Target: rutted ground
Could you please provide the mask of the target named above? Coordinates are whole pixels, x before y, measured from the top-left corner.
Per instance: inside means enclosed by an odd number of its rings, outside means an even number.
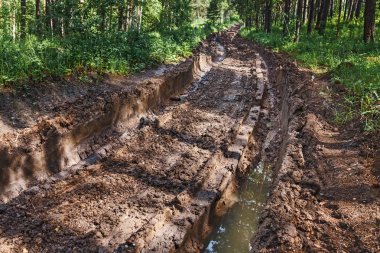
[[[13,120],[11,115],[4,115],[1,130],[6,144],[12,148],[0,150],[0,166],[19,165],[12,162],[11,155],[31,155],[34,141],[48,152],[50,138],[76,128],[75,124],[90,121],[102,126],[93,129],[91,123],[87,124],[75,149],[77,164],[69,168],[61,166],[58,171],[52,169],[50,175],[59,172],[52,177],[43,179],[18,196],[0,205],[0,252],[172,252],[176,251],[199,252],[213,218],[230,205],[228,195],[233,191],[237,176],[241,176],[258,160],[273,166],[273,181],[270,195],[257,232],[250,243],[253,252],[380,252],[379,239],[380,201],[379,190],[380,162],[378,133],[367,135],[359,130],[358,123],[338,129],[332,122],[334,106],[330,90],[337,86],[312,78],[311,73],[301,70],[287,58],[256,46],[236,36],[236,28],[204,43],[199,50],[206,54],[211,53],[213,63],[205,56],[200,61],[199,54],[175,67],[156,72],[152,71],[129,79],[112,79],[116,82],[95,99],[96,90],[86,86],[84,93],[75,92],[42,113],[55,119],[40,119],[32,114],[24,123]],[[134,107],[121,110],[115,102],[127,97]],[[93,109],[96,120],[86,118]],[[195,77],[196,81],[189,86],[184,84]],[[74,115],[64,114],[64,108],[68,108]],[[90,130],[96,131],[96,136],[87,136]],[[172,88],[177,84],[184,85],[177,89]],[[109,111],[111,116],[101,117]],[[26,169],[23,174],[34,172]],[[79,102],[83,102],[83,112]]]
[[[379,132],[369,134],[363,133],[360,121],[345,126],[337,127],[333,122],[333,113],[344,92],[341,85],[314,78],[312,73],[300,69],[284,55],[275,54],[269,50],[256,47],[270,67],[269,76],[270,81],[276,89],[277,105],[278,111],[274,110],[271,118],[273,127],[269,133],[264,147],[267,160],[274,168],[274,179],[270,195],[257,232],[251,242],[252,252],[380,252],[380,207],[379,174]]]
[[[126,132],[113,142],[102,160],[72,174],[67,173],[59,180],[54,179],[43,185],[33,187],[8,203],[0,206],[1,217],[0,221],[1,243],[0,251],[5,252],[13,251],[46,252],[109,252],[115,250],[122,252],[138,251],[149,252],[153,250],[164,252],[181,249],[191,251],[198,251],[202,245],[203,231],[213,207],[225,192],[232,187],[241,155],[246,159],[240,170],[249,165],[249,157],[245,151],[259,115],[264,83],[261,75],[259,85],[256,85],[256,55],[241,38],[234,39],[235,33],[224,33],[218,40],[227,49],[225,53],[215,41],[210,43],[213,48],[216,62],[203,78],[193,84],[182,94],[172,97],[171,103],[142,117],[137,127]]]

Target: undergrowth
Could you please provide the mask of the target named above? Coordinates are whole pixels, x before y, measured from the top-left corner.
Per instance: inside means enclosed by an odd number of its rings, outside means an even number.
[[[340,124],[345,124],[356,118],[360,117],[363,122],[364,130],[369,131],[380,129],[380,40],[373,44],[366,44],[362,42],[362,24],[358,22],[347,25],[342,30],[339,37],[336,36],[336,26],[332,25],[326,30],[326,36],[321,36],[314,32],[310,35],[306,35],[306,31],[301,32],[301,38],[299,43],[294,43],[292,38],[283,38],[281,28],[277,27],[269,34],[263,32],[245,28],[241,32],[242,36],[255,41],[262,45],[270,47],[276,51],[289,53],[299,64],[310,69],[316,73],[322,74],[327,73],[331,76],[332,81],[344,84],[349,91],[340,107],[345,109],[336,111],[335,121]]]
[[[214,25],[208,24],[199,24],[195,27],[190,25],[176,30],[156,32],[140,32],[136,31],[124,32],[84,33],[72,34],[64,38],[58,37],[40,39],[35,36],[30,36],[20,42],[14,41],[10,38],[0,37],[0,85],[16,85],[28,83],[28,80],[39,81],[52,76],[62,76],[77,73],[84,75],[89,72],[123,74],[131,74],[164,63],[173,63],[184,57],[188,57],[196,46],[210,34],[219,30],[225,29],[236,20],[229,20],[223,24]]]

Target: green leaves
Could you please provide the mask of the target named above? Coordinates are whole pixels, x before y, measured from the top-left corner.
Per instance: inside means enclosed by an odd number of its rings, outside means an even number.
[[[369,45],[362,43],[361,32],[362,26],[359,22],[358,24],[351,24],[350,30],[342,30],[340,37],[336,37],[334,23],[327,27],[326,36],[321,37],[314,33],[307,37],[303,37],[299,43],[293,43],[290,39],[282,38],[282,30],[278,27],[273,28],[273,33],[269,34],[251,29],[244,29],[240,32],[242,36],[256,41],[261,44],[272,47],[277,51],[283,51],[289,53],[302,65],[309,68],[318,73],[329,73],[333,80],[342,83],[348,88],[349,93],[341,107],[345,108],[336,112],[335,118],[338,123],[345,123],[355,117],[362,119],[365,130],[369,131],[380,127],[380,105],[378,93],[380,95],[380,44]]]
[[[128,74],[152,67],[159,64],[176,62],[183,57],[188,57],[199,42],[209,34],[212,30],[202,29],[194,29],[190,25],[177,30],[159,32],[141,33],[134,30],[127,32],[83,33],[74,33],[63,38],[48,38],[41,40],[34,36],[27,37],[23,42],[15,43],[10,39],[0,38],[0,84],[11,84],[23,82],[28,79],[39,80],[51,76],[62,76],[68,74],[77,73],[81,74],[89,72]]]

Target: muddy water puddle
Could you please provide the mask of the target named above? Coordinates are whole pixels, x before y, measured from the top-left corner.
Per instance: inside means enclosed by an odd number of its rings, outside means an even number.
[[[240,253],[249,252],[249,242],[257,228],[260,215],[265,205],[269,193],[269,189],[271,181],[271,169],[260,162],[257,167],[249,173],[247,180],[242,185],[237,193],[237,201],[222,218],[216,225],[214,230],[207,239],[202,253]]]

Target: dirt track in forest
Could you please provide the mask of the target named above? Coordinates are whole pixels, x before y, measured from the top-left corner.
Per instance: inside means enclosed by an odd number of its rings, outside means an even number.
[[[65,167],[61,165],[49,172],[49,178],[34,171],[23,170],[22,176],[33,174],[24,186],[26,191],[13,191],[0,206],[0,252],[199,252],[214,215],[219,215],[230,205],[229,196],[245,172],[261,160],[273,167],[274,178],[269,199],[258,230],[251,243],[252,252],[379,252],[379,205],[379,164],[375,161],[378,144],[359,131],[354,125],[341,130],[331,124],[333,105],[330,94],[326,93],[328,85],[322,80],[311,81],[311,73],[299,69],[284,56],[274,54],[240,38],[234,29],[205,41],[195,54],[195,58],[157,71],[152,71],[130,78],[114,78],[106,85],[87,87],[81,92],[70,86],[55,94],[61,94],[55,105],[50,97],[40,104],[40,115],[30,114],[27,122],[16,121],[10,112],[2,115],[2,133],[5,148],[0,147],[0,166],[13,166],[12,154],[19,152],[27,157],[18,163],[24,164],[36,143],[47,153],[49,141],[67,139],[51,136],[65,136],[71,131],[77,131],[75,125],[88,121],[100,127],[93,127],[89,123],[75,145],[77,165]],[[127,109],[116,111],[110,119],[101,115],[115,108],[114,101],[125,97],[135,105],[133,113]],[[191,77],[195,80],[184,88],[166,96],[161,95],[173,91],[170,77],[174,80],[173,84],[186,83]],[[4,110],[11,106],[9,95],[2,95],[6,98],[1,105]],[[147,96],[146,104],[155,106],[143,112],[141,102]],[[8,182],[14,178],[2,175],[1,182]],[[96,136],[87,136],[87,129],[97,132]],[[159,97],[160,103],[150,100]],[[124,112],[133,116],[120,116]],[[23,142],[27,148],[20,150]],[[113,127],[105,127],[111,121]]]
[[[110,134],[110,144],[106,145],[104,154],[98,154],[103,158],[94,164],[73,173],[59,173],[51,180],[37,184],[7,203],[1,205],[0,237],[1,251],[58,252],[85,252],[138,251],[148,252],[154,250],[161,252],[171,251],[181,248],[195,251],[201,247],[203,230],[207,228],[207,224],[203,224],[214,211],[211,206],[217,204],[222,195],[234,188],[236,169],[243,171],[249,166],[250,155],[246,153],[254,125],[258,118],[264,89],[263,74],[259,78],[260,82],[257,86],[256,63],[256,55],[242,39],[233,40],[236,32],[230,32],[206,42],[203,48],[215,60],[209,67],[204,69],[203,76],[194,82],[181,93],[172,95],[170,102],[141,116],[137,124],[118,136]],[[224,47],[229,49],[224,53]]]

